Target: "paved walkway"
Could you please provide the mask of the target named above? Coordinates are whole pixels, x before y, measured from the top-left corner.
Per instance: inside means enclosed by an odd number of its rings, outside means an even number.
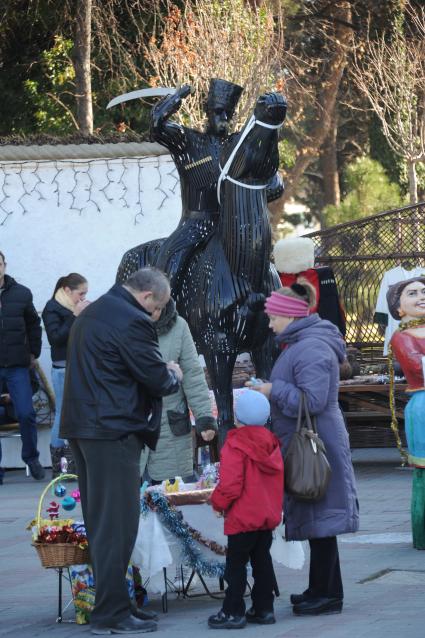
[[[247,637],[282,638],[419,638],[425,637],[424,620],[425,596],[425,553],[412,549],[410,540],[409,503],[412,471],[399,468],[397,453],[393,450],[356,450],[353,455],[357,479],[361,512],[361,528],[359,534],[340,537],[340,548],[345,594],[343,614],[308,618],[294,618],[288,599],[289,593],[303,591],[307,577],[306,567],[300,572],[278,567],[277,574],[281,595],[275,606],[277,624],[266,627],[249,626],[243,632]],[[89,628],[71,623],[55,624],[56,608],[56,578],[53,571],[43,569],[30,543],[30,534],[24,528],[33,517],[42,485],[25,476],[23,471],[6,472],[5,483],[0,489],[0,636],[25,638],[43,636],[74,638],[90,635]],[[179,638],[212,636],[205,619],[219,608],[219,603],[206,597],[179,600],[170,596],[169,614],[162,615],[159,597],[153,597],[151,607],[161,613],[157,638]],[[72,619],[70,608],[64,617]]]

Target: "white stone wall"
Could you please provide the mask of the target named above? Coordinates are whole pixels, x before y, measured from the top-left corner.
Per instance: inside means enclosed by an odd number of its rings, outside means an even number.
[[[36,308],[40,313],[51,295],[57,278],[72,271],[82,273],[89,281],[89,299],[93,300],[103,293],[114,283],[117,267],[124,252],[129,248],[152,239],[169,235],[178,223],[181,213],[179,182],[175,167],[169,155],[147,157],[112,159],[0,162],[0,249],[6,256],[7,272],[19,282],[32,288]],[[41,364],[47,372],[50,367],[49,346],[44,338]]]

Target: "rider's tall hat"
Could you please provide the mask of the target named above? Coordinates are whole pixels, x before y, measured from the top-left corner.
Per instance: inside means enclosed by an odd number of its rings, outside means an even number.
[[[243,87],[223,79],[213,78],[210,82],[209,90],[205,106],[207,111],[216,108],[224,108],[230,118],[233,115],[238,101],[243,90]]]

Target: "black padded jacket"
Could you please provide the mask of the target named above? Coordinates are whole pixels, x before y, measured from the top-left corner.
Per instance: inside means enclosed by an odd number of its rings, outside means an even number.
[[[138,433],[143,442],[154,450],[159,436],[162,404],[161,397],[177,392],[179,385],[175,372],[169,371],[160,353],[154,323],[129,291],[117,284],[85,309],[75,320],[69,337],[60,432],[61,436],[68,439],[118,439],[131,433]]]
[[[66,360],[66,353],[68,340],[72,326],[76,317],[70,310],[63,306],[54,299],[50,299],[47,303],[42,313],[42,317],[44,324],[48,340],[51,347],[51,357],[52,361],[62,361]]]
[[[29,367],[31,360],[31,355],[38,359],[41,351],[41,322],[33,303],[32,293],[28,288],[18,283],[9,275],[5,275],[3,288],[0,297],[0,367]]]

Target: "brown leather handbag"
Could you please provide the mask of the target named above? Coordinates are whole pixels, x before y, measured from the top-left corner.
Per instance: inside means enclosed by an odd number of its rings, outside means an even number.
[[[326,492],[331,475],[331,469],[327,458],[325,445],[318,435],[315,417],[311,418],[308,408],[305,394],[301,392],[296,429],[289,444],[284,460],[285,482],[285,491],[297,500],[314,503],[323,498]]]

